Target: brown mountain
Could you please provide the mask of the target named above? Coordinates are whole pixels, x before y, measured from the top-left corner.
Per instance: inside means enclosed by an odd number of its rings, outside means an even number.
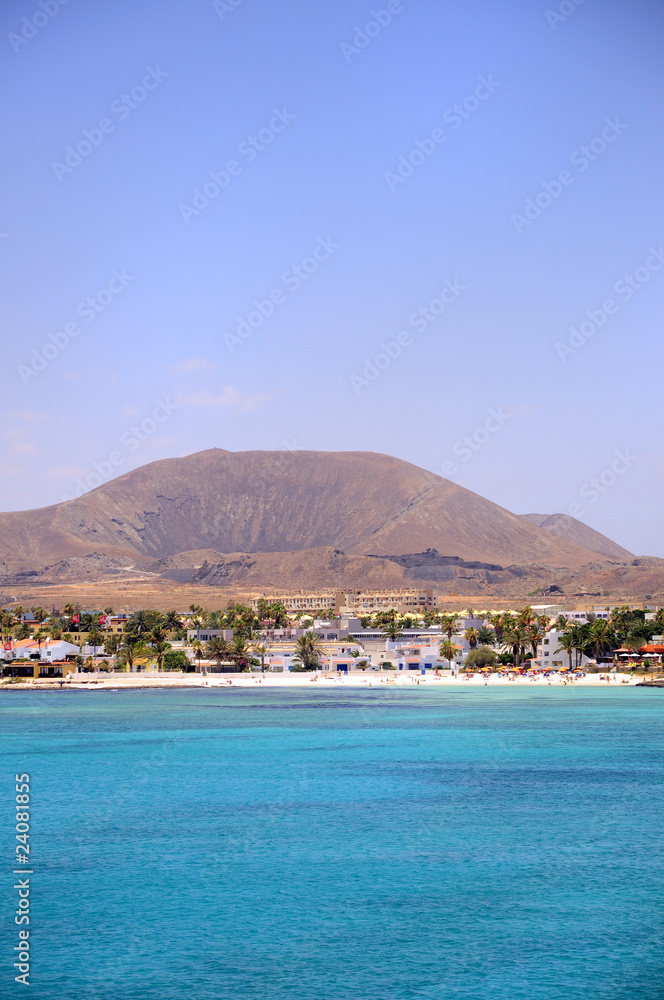
[[[535,524],[445,479],[398,459],[376,453],[260,452],[235,453],[214,449],[182,458],[162,460],[134,470],[77,499],[46,508],[0,515],[0,557],[9,573],[96,554],[112,559],[116,567],[157,561],[203,549],[222,554],[283,553],[331,548],[353,556],[405,556],[434,549],[440,557],[490,564],[495,569],[512,564],[546,564],[552,567],[579,567],[595,558],[596,550]],[[315,576],[315,555],[308,571]]]
[[[633,554],[602,534],[569,515],[559,513],[554,515],[526,514],[520,516],[552,533],[559,538],[566,540],[607,558],[619,561],[632,560]]]

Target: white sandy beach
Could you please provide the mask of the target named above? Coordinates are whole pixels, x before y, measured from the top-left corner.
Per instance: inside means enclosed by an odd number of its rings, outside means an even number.
[[[610,674],[591,674],[572,680],[558,675],[536,676],[464,675],[456,677],[412,674],[403,672],[388,674],[354,672],[347,675],[332,673],[268,673],[263,675],[249,674],[181,674],[177,673],[91,674],[77,677],[61,682],[52,678],[18,684],[14,682],[0,684],[0,690],[37,690],[66,688],[80,690],[114,690],[152,688],[255,688],[260,687],[285,688],[306,687],[310,688],[373,687],[379,688],[424,686],[435,687],[466,687],[524,685],[541,687],[586,686],[598,687],[634,686],[645,679],[643,675],[636,676],[624,673]],[[647,680],[655,681],[652,674]]]

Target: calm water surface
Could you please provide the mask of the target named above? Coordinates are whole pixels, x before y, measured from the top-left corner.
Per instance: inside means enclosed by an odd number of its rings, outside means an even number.
[[[664,690],[511,689],[443,690],[408,690],[53,692],[0,694],[1,824],[2,843],[0,997],[29,996],[35,1000],[365,1000],[573,1000],[664,999]],[[12,947],[16,942],[13,850],[14,772],[31,773],[33,862],[31,938],[34,954],[30,989],[13,982]]]

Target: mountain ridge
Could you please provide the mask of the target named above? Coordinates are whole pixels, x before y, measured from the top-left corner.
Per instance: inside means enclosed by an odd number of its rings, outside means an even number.
[[[531,514],[518,515],[559,537],[564,538],[607,558],[620,560],[633,559],[635,555],[594,529],[570,515],[559,513],[551,515]]]
[[[542,515],[517,515],[459,485],[402,460],[372,452],[257,451],[243,452],[210,449],[184,457],[159,460],[123,474],[78,498],[44,508],[0,514],[0,560],[5,566],[5,582],[77,573],[116,575],[142,567],[150,575],[207,581],[214,585],[246,579],[259,586],[263,575],[273,583],[283,567],[283,584],[297,587],[305,578],[309,587],[319,579],[350,587],[359,580],[411,585],[418,581],[476,580],[486,585],[531,574],[535,566],[543,573],[568,571],[574,573],[596,561],[599,552],[562,535],[585,529]],[[554,519],[554,527],[533,523],[532,518]],[[606,545],[627,552],[604,538]]]

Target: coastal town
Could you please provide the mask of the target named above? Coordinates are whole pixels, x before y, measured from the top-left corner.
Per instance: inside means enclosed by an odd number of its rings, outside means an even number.
[[[0,612],[3,652],[0,667],[2,685],[90,682],[94,679],[157,680],[220,681],[270,680],[326,677],[388,680],[423,678],[446,680],[540,678],[562,680],[620,674],[622,678],[655,677],[664,657],[664,609],[646,605],[572,606],[541,604],[511,609],[449,610],[432,589],[381,592],[343,591],[262,595],[212,611],[192,603],[187,609],[164,611],[151,609],[117,612],[111,607],[87,610],[73,603],[48,610],[40,606],[7,605]]]

